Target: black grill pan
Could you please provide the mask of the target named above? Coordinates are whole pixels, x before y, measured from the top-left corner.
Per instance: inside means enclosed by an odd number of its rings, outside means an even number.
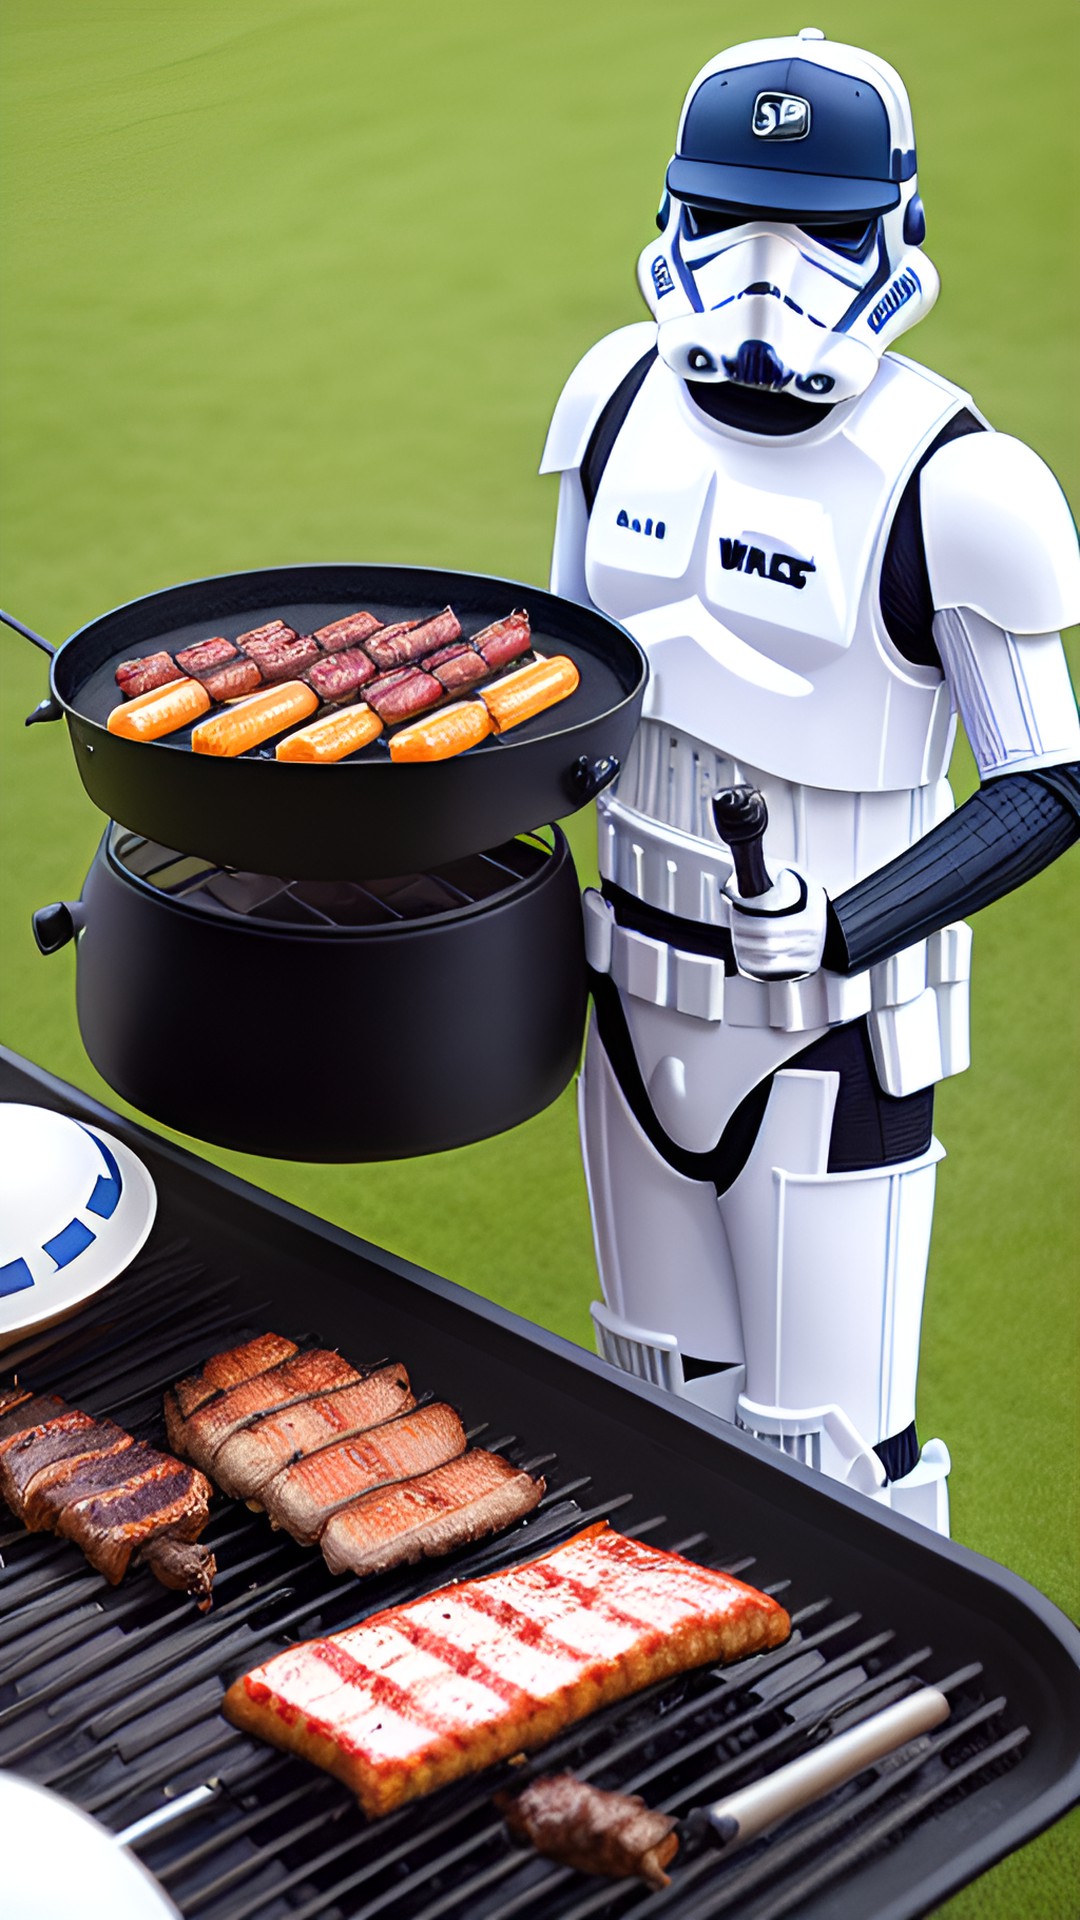
[[[32,718],[67,718],[76,762],[87,793],[98,807],[130,830],[226,866],[311,880],[417,872],[471,854],[578,810],[617,772],[638,721],[647,673],[644,655],[629,634],[604,616],[531,586],[491,577],[416,568],[326,564],[252,571],[189,582],[136,600],[99,617],[70,638],[52,658],[51,697]],[[278,617],[304,634],[363,607],[386,621],[429,616],[450,603],[468,636],[522,605],[529,611],[537,650],[570,655],[582,678],[569,700],[454,760],[395,767],[382,739],[342,763],[320,767],[275,761],[272,746],[230,760],[191,753],[188,728],[159,742],[136,742],[107,733],[107,715],[120,701],[114,675],[121,661],[164,649],[174,652],[212,634],[228,638]]]
[[[628,1913],[658,1920],[914,1920],[1055,1819],[1080,1797],[1080,1635],[1039,1593],[1007,1571],[823,1481],[710,1418],[454,1286],[249,1188],[0,1051],[0,1096],[55,1106],[122,1136],[144,1159],[159,1188],[155,1232],[129,1273],[74,1319],[3,1357],[29,1380],[157,1439],[162,1387],[211,1352],[262,1327],[339,1345],[351,1357],[399,1353],[416,1386],[451,1397],[481,1441],[546,1474],[548,1495],[519,1530],[459,1557],[363,1582],[330,1579],[318,1555],[296,1548],[235,1502],[215,1502],[208,1537],[221,1566],[209,1617],[141,1572],[111,1591],[71,1545],[10,1526],[0,1541],[0,1763],[63,1792],[133,1846],[191,1920],[619,1920]],[[944,1688],[953,1710],[944,1727],[744,1850],[722,1859],[684,1839],[667,1893],[587,1878],[509,1848],[489,1795],[522,1770],[494,1769],[368,1824],[340,1783],[233,1730],[216,1711],[225,1684],[288,1641],[338,1629],[376,1609],[541,1551],[602,1515],[632,1534],[739,1574],[780,1597],[794,1618],[791,1642],[757,1659],[664,1683],[571,1727],[528,1765],[563,1768],[684,1815],[927,1681]]]

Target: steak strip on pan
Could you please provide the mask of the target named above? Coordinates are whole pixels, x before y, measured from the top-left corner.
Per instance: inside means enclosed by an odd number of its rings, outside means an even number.
[[[351,1572],[363,1577],[446,1553],[478,1541],[524,1518],[539,1502],[545,1491],[545,1481],[513,1466],[499,1455],[475,1447],[436,1469],[368,1493],[330,1516],[323,1529],[319,1543],[331,1573]]]
[[[212,1477],[224,1493],[259,1505],[265,1484],[298,1460],[391,1419],[416,1405],[404,1367],[394,1363],[375,1370],[356,1384],[294,1403],[288,1408],[265,1415],[231,1435],[215,1454]]]
[[[426,1472],[464,1452],[467,1438],[458,1415],[445,1403],[434,1403],[413,1410],[354,1437],[312,1453],[277,1475],[263,1488],[261,1498],[274,1525],[285,1530],[301,1545],[314,1545],[332,1513],[370,1490]]]

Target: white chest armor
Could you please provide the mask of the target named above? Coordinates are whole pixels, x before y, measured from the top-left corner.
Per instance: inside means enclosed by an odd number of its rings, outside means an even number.
[[[912,469],[948,419],[970,401],[958,389],[914,364],[888,358],[866,394],[797,438],[766,441],[716,427],[696,410],[680,382],[661,361],[653,365],[622,427],[602,476],[590,518],[585,557],[587,588],[595,604],[628,626],[648,652],[651,673],[644,716],[715,746],[723,755],[797,785],[862,794],[915,790],[943,777],[954,735],[949,695],[939,670],[906,662],[889,639],[879,608],[880,573],[892,515]]]

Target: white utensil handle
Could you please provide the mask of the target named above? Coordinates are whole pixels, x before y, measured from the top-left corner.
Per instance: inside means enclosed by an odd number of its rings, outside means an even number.
[[[950,1709],[946,1696],[929,1686],[891,1706],[761,1780],[717,1802],[706,1810],[716,1840],[725,1845],[749,1840],[768,1827],[808,1806],[876,1761],[947,1719]]]

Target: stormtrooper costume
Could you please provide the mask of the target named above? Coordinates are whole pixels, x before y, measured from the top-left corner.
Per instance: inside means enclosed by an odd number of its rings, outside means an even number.
[[[598,802],[601,889],[584,897],[595,1006],[580,1093],[583,1149],[604,1303],[593,1307],[600,1349],[609,1359],[705,1406],[873,1498],[947,1532],[947,1449],[915,1438],[915,1384],[938,1145],[931,1128],[934,1083],[967,1066],[970,933],[962,918],[1048,864],[1080,834],[1080,734],[1058,630],[1080,617],[1080,568],[1071,518],[1055,479],[1029,448],[990,429],[964,392],[891,348],[937,297],[937,275],[925,254],[910,108],[900,77],[881,60],[808,29],[796,37],[741,44],[706,65],[687,94],[654,241],[641,255],[638,280],[654,318],[601,340],[573,372],[555,411],[540,470],[561,475],[551,587],[619,619],[643,645],[651,668],[642,721],[626,764]],[[713,816],[713,795],[737,782],[759,789],[767,804],[765,895],[744,899]],[[958,715],[979,765],[981,789],[956,812],[946,776]]]

